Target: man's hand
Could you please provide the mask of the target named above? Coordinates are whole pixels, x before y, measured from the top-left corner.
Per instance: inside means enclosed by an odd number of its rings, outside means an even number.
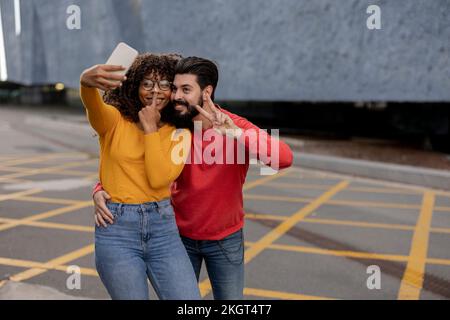
[[[203,95],[203,103],[204,109],[198,105],[195,106],[199,113],[206,117],[212,124],[214,129],[215,130],[223,135],[227,135],[232,137],[237,138],[242,134],[242,129],[235,125],[231,118],[227,115],[219,110],[214,104],[209,94],[205,93]]]
[[[139,111],[138,115],[145,134],[156,132],[158,129],[158,124],[160,120],[161,116],[160,113],[157,108],[156,105],[157,92],[155,92],[153,96],[153,100],[151,105],[150,106],[146,106]]]
[[[94,194],[93,198],[95,207],[95,213],[94,215],[95,219],[95,223],[99,228],[101,224],[103,227],[107,227],[107,222],[111,224],[113,224],[114,217],[107,207],[106,205],[106,201],[111,199],[111,198],[107,192],[103,191],[99,191]]]
[[[80,82],[83,86],[88,87],[94,87],[104,91],[112,90],[122,85],[122,81],[126,80],[125,76],[115,73],[117,71],[122,71],[126,69],[122,66],[112,65],[96,65],[83,71],[80,77]]]

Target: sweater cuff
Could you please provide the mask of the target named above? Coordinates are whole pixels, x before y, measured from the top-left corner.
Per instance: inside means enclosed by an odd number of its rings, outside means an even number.
[[[100,182],[96,182],[98,183],[94,186],[92,194],[92,198],[98,191],[103,191],[103,190],[102,186]]]

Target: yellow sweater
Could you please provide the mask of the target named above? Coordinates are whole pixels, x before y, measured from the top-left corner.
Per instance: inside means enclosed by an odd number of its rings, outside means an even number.
[[[130,204],[136,204],[157,201],[170,197],[170,184],[180,175],[189,152],[191,143],[191,135],[189,131],[184,129],[178,129],[169,125],[164,125],[157,132],[146,134],[133,123],[125,119],[115,107],[104,103],[97,89],[81,86],[80,91],[82,101],[86,109],[89,122],[99,136],[100,150],[100,164],[99,168],[100,180],[104,189],[111,195],[111,201]]]

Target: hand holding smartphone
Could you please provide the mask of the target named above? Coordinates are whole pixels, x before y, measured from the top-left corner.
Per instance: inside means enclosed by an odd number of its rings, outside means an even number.
[[[101,65],[96,65],[84,71],[81,76],[80,81],[82,85],[89,87],[94,87],[100,90],[102,94],[106,91],[114,89],[121,85],[121,82],[124,81],[124,77],[138,55],[138,52],[134,49],[122,42],[118,44],[105,64]]]
[[[120,42],[116,47],[107,61],[105,65],[113,65],[122,66],[126,69],[118,71],[114,71],[116,74],[124,76],[128,70],[131,66],[138,55],[138,51],[129,46],[123,42]]]

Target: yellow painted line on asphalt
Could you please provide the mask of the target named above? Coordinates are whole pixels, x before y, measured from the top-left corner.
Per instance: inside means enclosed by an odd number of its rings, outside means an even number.
[[[245,256],[245,265],[285,233],[293,226],[299,222],[316,209],[340,191],[348,187],[349,181],[343,181],[334,186],[290,217],[268,233],[246,251]],[[208,278],[200,282],[199,286],[202,297],[206,296],[211,290],[211,286]]]
[[[34,168],[25,168],[9,166],[0,166],[0,171],[13,172],[26,172],[32,169],[36,169]]]
[[[60,169],[62,170],[52,171],[53,174],[67,175],[70,176],[85,176],[94,174],[94,172],[84,171],[78,170]],[[31,171],[32,170],[44,170],[47,168],[32,168],[12,167],[6,167],[0,166],[0,171],[14,172],[23,173],[27,173]]]
[[[51,265],[41,262],[31,261],[29,260],[15,259],[0,257],[0,265],[4,265],[16,267],[36,269],[44,269],[48,271],[53,270],[62,271],[67,273],[68,265]],[[80,271],[82,275],[98,276],[97,270],[90,268],[86,268],[80,267]]]
[[[364,259],[372,259],[389,261],[393,261],[404,262],[408,260],[408,256],[388,254],[383,254],[366,252],[362,252],[339,250],[334,250],[311,247],[289,245],[277,244],[272,244],[267,247],[267,249],[303,253],[324,255],[344,257]],[[251,248],[255,243],[253,242],[245,242],[245,245]]]
[[[435,212],[450,212],[450,207],[439,206],[435,206],[434,209]]]
[[[62,171],[68,168],[77,167],[88,164],[94,161],[96,162],[99,160],[92,159],[88,159],[90,160],[86,160],[71,162],[67,163],[56,166],[44,168],[34,168],[24,172],[8,174],[6,175],[0,176],[0,181],[2,181],[13,178],[18,178],[35,175],[39,174],[52,173],[57,173],[58,171]]]
[[[299,294],[284,292],[270,290],[266,290],[253,288],[249,288],[245,287],[244,290],[244,295],[275,299],[292,300],[337,300],[332,298],[316,296]]]
[[[42,192],[42,190],[37,188],[34,188],[34,189],[23,191],[16,192],[14,193],[4,194],[0,195],[0,201],[11,200],[15,200],[20,197],[38,193]]]
[[[99,180],[99,176],[98,172],[96,173],[90,174],[84,177],[85,179],[90,180]]]
[[[272,244],[266,249],[294,252],[314,254],[325,255],[363,259],[372,259],[390,261],[403,262],[407,262],[409,257],[405,255],[399,255],[364,252],[350,251],[325,249],[312,247],[278,244]],[[426,260],[427,264],[437,265],[441,265],[450,266],[450,259],[443,259],[429,258]],[[245,246],[252,246],[254,242],[245,241]]]
[[[450,260],[448,259],[443,259],[431,258],[427,258],[426,263],[427,261],[427,264],[441,265],[450,266]]]
[[[281,171],[280,171],[276,174],[268,176],[264,176],[264,178],[257,179],[257,180],[245,183],[243,190],[244,191],[251,189],[264,184],[275,179],[277,179],[283,176],[286,176],[290,171],[290,169],[285,169]]]
[[[396,224],[386,224],[378,223],[364,222],[349,220],[320,219],[314,218],[306,218],[302,220],[302,223],[310,223],[330,225],[354,226],[358,227],[375,228],[387,229],[402,230],[414,230],[415,226]],[[246,213],[245,216],[251,219],[270,220],[276,220],[283,221],[289,218],[289,216],[277,216],[261,214],[250,214]],[[447,230],[450,231],[450,229]]]
[[[44,203],[51,204],[58,204],[69,205],[73,204],[84,203],[84,201],[76,200],[63,199],[53,198],[42,197],[28,196],[22,196],[13,200],[19,201],[32,202]]]
[[[450,234],[450,228],[430,228],[430,232],[435,233],[441,233]]]
[[[410,231],[415,230],[415,226],[411,225],[393,224],[385,224],[379,223],[365,222],[350,220],[319,219],[315,218],[305,218],[301,223],[310,223],[330,225],[354,226],[358,227],[373,228],[387,229],[400,230]],[[260,214],[246,213],[245,216],[246,218],[258,220],[268,220],[283,221],[289,218],[289,216],[268,215],[264,214]],[[430,228],[430,232],[435,233],[439,233],[450,234],[450,228]]]
[[[4,179],[1,183],[7,184],[11,184],[26,183],[33,182],[30,180],[22,179],[18,179],[13,178],[9,179]]]
[[[19,219],[1,218],[0,216],[0,222],[6,223],[10,223],[20,221],[20,224],[23,225],[43,228],[56,229],[85,232],[90,232],[90,233],[94,232],[95,228],[93,227],[79,225],[75,225],[58,223],[47,222],[37,221],[24,221]]]
[[[401,283],[398,295],[398,299],[403,300],[417,300],[420,298],[420,294],[423,284],[425,268],[427,256],[429,238],[429,234],[431,223],[435,196],[433,192],[428,191],[424,193],[421,213],[418,218],[411,245],[411,248],[406,268]]]
[[[0,231],[2,231],[13,228],[17,226],[22,225],[27,222],[41,220],[59,215],[69,212],[77,210],[83,208],[88,207],[93,205],[92,200],[83,202],[52,210],[21,219],[17,219],[16,221],[2,225],[0,225]]]
[[[414,226],[398,224],[390,224],[378,223],[364,222],[348,220],[343,221],[331,219],[323,219],[307,218],[303,222],[319,224],[336,225],[347,226],[351,226],[367,228],[391,229],[395,230],[399,230],[410,231],[414,230]]]
[[[89,176],[96,175],[98,176],[98,172],[93,172],[77,170],[64,170],[57,173],[64,175],[78,176],[81,177],[85,177]]]
[[[253,219],[258,220],[268,220],[283,221],[289,218],[289,216],[282,216],[263,214],[245,213],[245,218]]]
[[[24,281],[39,275],[48,271],[48,269],[54,269],[57,267],[85,256],[94,252],[94,243],[61,256],[51,260],[45,263],[40,267],[34,267],[30,269],[16,274],[10,277],[10,280],[15,281]]]
[[[419,209],[422,208],[418,205],[413,205],[393,203],[383,202],[352,201],[350,200],[330,200],[325,204],[330,205],[348,206],[357,207],[374,207],[379,208],[414,209]],[[307,203],[313,199],[313,198],[306,197],[302,198],[298,197],[276,196],[263,195],[251,194],[244,194],[245,199],[253,200],[274,201],[278,201],[298,203]],[[441,207],[440,209],[445,209]],[[447,209],[450,211],[450,208]]]
[[[2,165],[12,166],[17,165],[23,164],[40,162],[52,159],[62,158],[67,157],[65,158],[84,156],[87,154],[70,152],[71,153],[52,153],[45,155],[40,154],[35,156],[31,155],[27,155],[19,156],[23,158],[21,159],[17,159],[3,162]]]
[[[348,187],[345,191],[368,193],[394,194],[403,194],[420,195],[421,191],[401,189],[394,188],[370,187]],[[321,185],[300,184],[286,183],[275,182],[271,182],[267,184],[268,186],[279,187],[289,189],[306,189],[323,190],[327,188],[327,186]]]

